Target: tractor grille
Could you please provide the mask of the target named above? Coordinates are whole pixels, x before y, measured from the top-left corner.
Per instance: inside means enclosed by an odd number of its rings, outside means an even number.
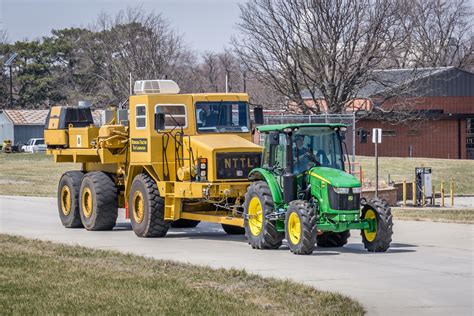
[[[339,194],[335,192],[332,186],[329,186],[328,189],[330,207],[334,210],[356,210],[360,208],[360,193],[353,193],[351,188],[348,194]]]
[[[216,153],[216,175],[217,179],[247,179],[249,173],[252,169],[260,166],[261,157],[261,153]]]

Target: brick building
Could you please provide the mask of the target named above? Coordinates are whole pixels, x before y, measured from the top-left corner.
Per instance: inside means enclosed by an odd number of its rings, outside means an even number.
[[[409,121],[403,124],[392,124],[382,121],[371,119],[362,119],[358,121],[357,128],[365,128],[369,133],[369,143],[356,145],[356,155],[374,156],[374,147],[370,140],[370,134],[373,128],[383,128],[383,138],[382,143],[379,147],[379,155],[384,156],[409,157],[423,157],[457,159],[474,159],[474,74],[454,67],[444,67],[420,70],[422,74],[409,83],[414,88],[410,95],[406,97],[412,108],[426,114],[426,119],[422,121]],[[412,70],[390,70],[384,72],[384,76],[393,78],[394,83],[398,80],[402,81]]]

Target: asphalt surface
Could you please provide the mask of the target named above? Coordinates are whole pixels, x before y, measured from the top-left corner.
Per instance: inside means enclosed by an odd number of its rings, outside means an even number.
[[[268,277],[288,278],[312,285],[319,289],[339,292],[354,298],[361,302],[371,315],[438,315],[450,313],[458,315],[472,315],[474,296],[473,284],[474,250],[474,225],[404,221],[395,221],[392,247],[385,253],[367,253],[363,248],[359,233],[354,230],[347,246],[343,248],[317,249],[312,256],[298,256],[291,254],[286,245],[277,250],[254,250],[248,245],[243,236],[230,236],[225,234],[218,225],[202,223],[193,229],[171,229],[166,238],[154,239],[141,239],[135,236],[128,221],[124,219],[121,211],[116,229],[106,232],[90,232],[83,229],[65,229],[60,223],[57,213],[56,199],[50,198],[18,197],[0,196],[0,232],[45,240],[89,247],[127,252],[154,258],[174,260],[220,268],[239,268]]]

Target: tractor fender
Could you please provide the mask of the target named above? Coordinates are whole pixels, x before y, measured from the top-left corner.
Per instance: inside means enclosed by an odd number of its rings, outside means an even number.
[[[264,180],[268,185],[271,192],[275,207],[283,203],[283,195],[279,185],[273,174],[267,170],[262,168],[254,168],[249,174],[248,179],[251,181]]]

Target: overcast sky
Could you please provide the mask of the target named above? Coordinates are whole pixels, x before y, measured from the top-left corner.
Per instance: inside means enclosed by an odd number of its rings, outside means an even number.
[[[97,18],[100,12],[105,12],[109,14],[115,14],[119,10],[140,5],[147,11],[161,12],[175,30],[183,34],[186,42],[194,49],[201,51],[220,51],[228,44],[232,34],[236,32],[234,25],[238,22],[240,11],[237,5],[245,0],[118,0],[114,1],[110,0],[0,0],[0,28],[7,29],[10,41],[39,38],[50,34],[51,29],[59,29],[69,27],[85,27]]]

